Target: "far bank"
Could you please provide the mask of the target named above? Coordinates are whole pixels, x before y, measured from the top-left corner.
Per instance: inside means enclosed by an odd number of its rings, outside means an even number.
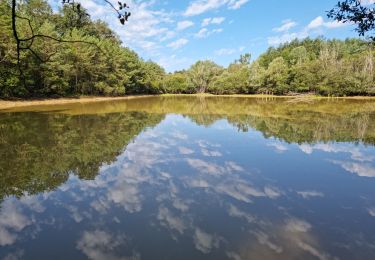
[[[63,98],[43,99],[31,100],[27,99],[23,100],[0,100],[0,110],[5,110],[15,108],[27,107],[34,106],[48,106],[68,104],[72,104],[83,103],[81,104],[97,102],[114,101],[142,98],[153,96],[163,96],[167,97],[180,96],[212,97],[233,97],[250,98],[279,99],[290,99],[290,101],[301,102],[308,101],[314,99],[344,99],[367,100],[374,100],[375,102],[375,97],[365,96],[339,97],[326,97],[314,95],[281,96],[271,95],[253,94],[255,95],[247,94],[219,95],[216,95],[203,93],[204,94],[173,94],[151,95],[137,95],[117,97],[111,97],[85,96],[74,98]]]

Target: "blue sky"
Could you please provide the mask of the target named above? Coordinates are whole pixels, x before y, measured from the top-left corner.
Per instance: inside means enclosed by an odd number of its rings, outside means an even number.
[[[226,66],[242,53],[251,53],[254,59],[268,48],[298,38],[323,36],[327,38],[338,38],[357,37],[352,25],[342,24],[329,20],[326,16],[326,12],[336,4],[338,0],[196,0],[184,1],[154,0],[148,1],[142,0],[125,0],[130,6],[132,14],[127,25],[121,26],[112,10],[101,0],[81,0],[82,5],[87,8],[94,19],[103,19],[120,35],[124,45],[130,47],[146,60],[150,59],[161,64],[168,72],[187,68],[197,60],[210,59],[221,65]],[[373,4],[375,0],[363,0]]]

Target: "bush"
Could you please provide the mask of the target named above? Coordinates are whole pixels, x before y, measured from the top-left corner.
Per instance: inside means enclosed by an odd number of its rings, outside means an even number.
[[[194,87],[190,84],[189,83],[188,78],[185,74],[181,73],[173,73],[175,74],[170,74],[165,77],[162,83],[162,92],[164,93],[179,94],[188,94],[195,93],[195,91]]]

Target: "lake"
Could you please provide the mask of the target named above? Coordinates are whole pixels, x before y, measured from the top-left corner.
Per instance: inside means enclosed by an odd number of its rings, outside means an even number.
[[[19,108],[0,112],[0,259],[243,259],[375,259],[375,101],[344,99],[312,99],[169,96],[165,97],[148,97],[119,101]]]

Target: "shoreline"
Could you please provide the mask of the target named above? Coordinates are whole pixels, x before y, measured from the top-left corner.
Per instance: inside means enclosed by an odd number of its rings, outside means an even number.
[[[40,106],[57,105],[68,104],[83,103],[81,104],[90,103],[108,101],[113,101],[134,99],[141,98],[153,97],[157,96],[164,97],[171,97],[176,96],[181,97],[185,96],[208,97],[232,97],[255,98],[277,98],[300,99],[340,99],[363,100],[375,100],[375,96],[361,96],[339,97],[329,97],[309,95],[291,96],[261,95],[263,94],[244,94],[222,95],[215,95],[207,93],[201,94],[172,94],[150,95],[134,95],[118,97],[111,97],[87,96],[75,98],[52,98],[29,100],[6,100],[0,99],[0,110],[3,110],[21,107]]]
[[[126,100],[138,98],[143,98],[153,96],[151,95],[141,95],[137,96],[136,95],[132,96],[112,97],[87,96],[74,98],[50,98],[30,100],[6,100],[0,99],[0,110],[4,110],[9,109],[21,107],[40,106],[60,105],[69,104],[73,104],[82,103],[80,104],[108,101]]]

